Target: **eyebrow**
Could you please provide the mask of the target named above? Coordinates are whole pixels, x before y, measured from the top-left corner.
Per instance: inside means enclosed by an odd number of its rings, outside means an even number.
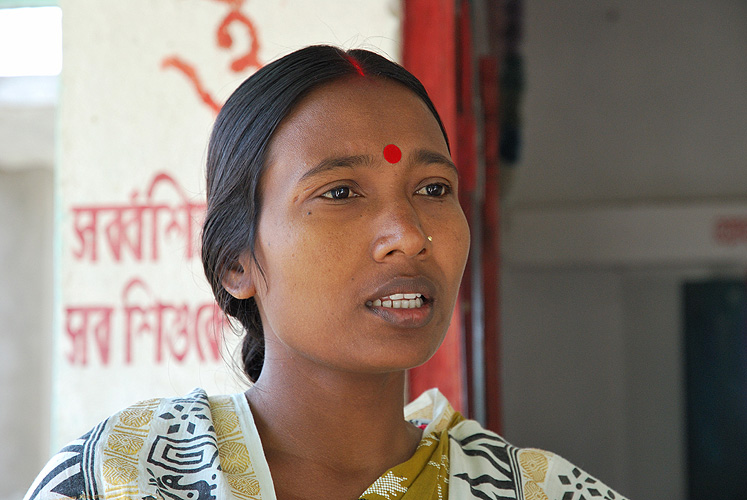
[[[299,181],[300,182],[328,171],[342,168],[349,169],[361,166],[371,166],[374,158],[370,155],[348,155],[350,156],[331,157],[323,160],[315,166],[303,174]],[[410,163],[415,164],[441,164],[453,169],[456,174],[458,174],[458,170],[455,164],[446,156],[440,153],[426,149],[418,149],[411,153],[409,159]]]
[[[318,164],[306,172],[299,180],[299,182],[303,181],[311,177],[316,176],[327,171],[342,168],[354,168],[360,166],[370,166],[373,162],[373,158],[369,155],[349,155],[351,156],[332,157],[324,159]]]
[[[454,170],[454,172],[458,174],[458,169],[451,159],[440,153],[426,149],[419,149],[410,154],[410,162],[414,164],[436,164],[434,163],[442,164]]]

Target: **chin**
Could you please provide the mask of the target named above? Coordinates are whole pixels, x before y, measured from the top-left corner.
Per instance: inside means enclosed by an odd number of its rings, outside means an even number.
[[[409,351],[405,349],[399,349],[394,356],[393,351],[375,359],[370,358],[365,361],[365,366],[368,366],[372,373],[385,373],[405,371],[420,366],[428,361],[435,353],[438,346],[432,348],[425,350],[415,350],[415,352]],[[360,364],[358,370],[364,365]]]

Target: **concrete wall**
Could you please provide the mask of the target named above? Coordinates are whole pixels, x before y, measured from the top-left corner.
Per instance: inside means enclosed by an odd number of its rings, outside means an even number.
[[[524,104],[524,156],[506,202],[511,207],[577,203],[593,203],[736,198],[745,199],[747,143],[747,95],[743,88],[747,77],[747,3],[740,0],[674,0],[611,2],[588,0],[563,0],[554,2],[527,0],[525,4],[523,53],[526,64],[526,98]]]
[[[624,353],[625,377],[623,381],[625,389],[625,413],[624,438],[625,476],[622,482],[631,498],[650,499],[670,498],[675,499],[686,499],[686,475],[685,414],[681,285],[684,280],[695,277],[697,273],[670,271],[664,272],[645,271],[620,273],[621,301],[623,305],[623,327],[625,332]]]
[[[4,433],[3,444],[0,448],[0,499],[8,500],[21,498],[31,482],[48,458],[51,361],[52,261],[53,177],[51,168],[35,168],[11,172],[0,169],[0,325],[0,402],[0,418]]]
[[[747,214],[747,97],[743,82],[747,80],[747,5],[739,0],[602,3],[590,0],[553,2],[525,1],[525,37],[523,45],[527,83],[523,114],[523,158],[516,168],[504,204],[502,296],[505,436],[517,445],[542,447],[563,455],[629,497],[644,500],[686,498],[685,428],[680,287],[687,279],[720,276],[740,276],[747,267],[747,247],[732,247],[728,256],[708,242],[710,214],[724,210]],[[684,222],[678,213],[700,222],[697,235],[666,241]],[[658,231],[656,213],[665,213],[671,230]],[[627,214],[621,219],[604,215],[617,212]],[[698,246],[714,248],[696,253]]]
[[[553,270],[541,272],[506,271],[503,277],[503,345],[505,437],[515,445],[543,448],[558,453],[619,490],[625,475],[625,463],[619,460],[619,452],[624,449],[624,435],[618,431],[625,426],[625,388],[621,381],[625,379],[623,315],[620,279],[611,272]]]
[[[20,499],[49,456],[52,361],[53,249],[53,190],[54,138],[58,77],[0,77],[0,382],[0,424],[5,431],[4,444],[0,448],[0,500]]]
[[[679,286],[693,272],[628,271],[605,269],[527,269],[505,271],[503,278],[503,339],[505,435],[514,444],[549,449],[565,457],[631,498],[642,499],[685,499],[684,387],[682,370]]]

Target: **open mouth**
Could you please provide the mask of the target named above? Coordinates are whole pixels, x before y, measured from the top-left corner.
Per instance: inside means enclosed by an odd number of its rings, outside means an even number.
[[[398,309],[416,309],[422,307],[428,300],[419,293],[398,293],[387,296],[371,301],[367,301],[366,304],[369,307],[378,307]]]

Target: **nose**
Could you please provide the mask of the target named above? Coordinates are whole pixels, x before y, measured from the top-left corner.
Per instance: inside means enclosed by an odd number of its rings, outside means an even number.
[[[373,246],[373,256],[374,260],[382,262],[394,256],[399,255],[406,257],[424,257],[429,251],[431,242],[423,229],[420,218],[415,208],[408,202],[403,201],[383,208],[378,215],[375,226],[377,230]]]

